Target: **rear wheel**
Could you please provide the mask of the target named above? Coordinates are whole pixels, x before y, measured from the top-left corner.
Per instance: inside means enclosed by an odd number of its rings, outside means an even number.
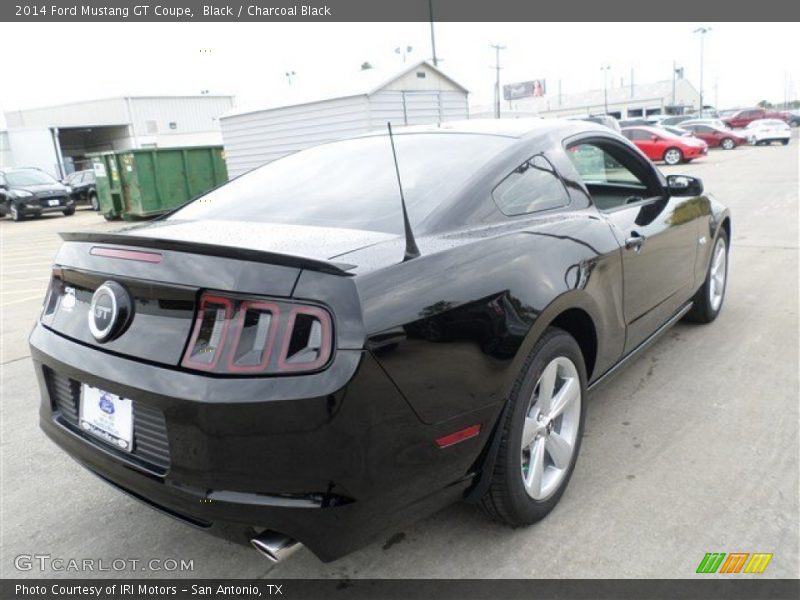
[[[702,323],[710,323],[716,319],[722,307],[727,285],[728,259],[728,238],[725,230],[721,229],[714,244],[706,279],[694,296],[692,309],[687,313],[686,320]]]
[[[721,141],[720,146],[725,150],[731,150],[735,148],[735,143],[733,139],[729,138],[725,138]]]
[[[96,193],[92,192],[89,196],[89,202],[92,209],[92,210],[97,211],[99,210],[99,201]]]
[[[669,165],[675,165],[680,164],[683,160],[683,154],[680,149],[672,147],[666,150],[663,158],[664,162]]]
[[[548,328],[532,349],[514,385],[509,401],[509,409],[498,433],[502,436],[496,464],[490,485],[481,502],[483,509],[494,519],[514,527],[528,525],[543,518],[555,507],[567,486],[575,465],[580,446],[585,413],[586,377],[584,362],[579,346],[571,336],[559,328]]]

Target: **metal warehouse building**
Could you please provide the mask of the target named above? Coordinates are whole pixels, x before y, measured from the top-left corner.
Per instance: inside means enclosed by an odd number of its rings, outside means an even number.
[[[291,102],[249,110],[234,110],[220,118],[229,176],[234,177],[292,152],[325,142],[385,127],[388,120],[394,125],[426,124],[468,118],[468,90],[429,63],[423,61],[393,73],[372,69],[363,70],[325,90],[317,86],[312,90],[295,90]]]
[[[700,101],[699,92],[686,78],[679,78],[674,81],[670,80],[636,85],[620,85],[574,93],[564,94],[553,93],[550,89],[545,96],[524,98],[517,100],[503,102],[501,113],[504,117],[527,116],[558,117],[596,115],[604,114],[607,100],[608,114],[621,119],[661,114],[679,114],[698,109]],[[495,116],[493,107],[473,107],[473,116]]]
[[[30,166],[40,168],[59,178],[84,166],[89,153],[104,151],[120,151],[128,149],[220,145],[222,141],[218,117],[233,107],[233,96],[200,95],[196,96],[129,96],[79,102],[39,108],[5,112],[7,132],[0,132],[0,159],[5,166]]]

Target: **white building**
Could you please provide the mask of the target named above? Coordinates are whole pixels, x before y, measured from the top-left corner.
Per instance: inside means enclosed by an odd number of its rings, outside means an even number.
[[[228,173],[233,177],[295,151],[318,144],[385,127],[388,121],[396,126],[433,123],[468,118],[468,90],[431,64],[424,61],[390,73],[377,69],[363,70],[328,86],[316,84],[312,88],[304,89],[294,85],[287,101],[265,106],[237,109],[222,116],[221,123]]]
[[[233,96],[200,95],[196,96],[130,96],[87,101],[30,109],[5,112],[7,130],[5,137],[0,132],[0,164],[7,166],[32,166],[40,168],[59,178],[83,166],[89,153],[143,148],[221,145],[222,139],[219,123],[219,116],[233,107]]]
[[[681,78],[674,81],[670,80],[646,84],[628,85],[596,89],[578,93],[558,94],[556,90],[548,89],[548,94],[542,97],[518,99],[510,102],[504,101],[501,105],[501,117],[527,116],[560,117],[599,115],[607,113],[620,119],[640,117],[657,114],[680,114],[698,109],[700,101],[699,93],[687,79]],[[472,108],[473,116],[494,117],[494,108],[490,106]]]

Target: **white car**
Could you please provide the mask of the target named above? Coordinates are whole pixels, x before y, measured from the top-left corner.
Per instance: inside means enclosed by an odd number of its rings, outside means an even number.
[[[748,124],[741,133],[753,145],[770,144],[774,141],[780,141],[784,146],[789,144],[791,134],[790,127],[786,122],[778,119],[759,119]]]

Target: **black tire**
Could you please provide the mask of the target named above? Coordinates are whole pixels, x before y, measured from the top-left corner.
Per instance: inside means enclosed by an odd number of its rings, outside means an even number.
[[[531,350],[513,387],[509,400],[509,406],[498,434],[502,436],[491,482],[480,503],[482,508],[492,519],[512,527],[525,526],[542,519],[556,506],[569,482],[579,453],[585,418],[586,396],[586,372],[582,353],[574,338],[561,329],[549,327]],[[522,433],[530,402],[544,368],[557,357],[567,357],[576,367],[580,383],[580,412],[573,453],[564,476],[556,489],[545,498],[538,501],[527,493],[522,478]]]
[[[784,139],[783,141],[782,139],[782,144],[784,145],[788,145],[790,141],[789,139]]]
[[[99,211],[100,207],[99,206],[99,202],[97,194],[95,192],[91,192],[89,196],[89,203],[93,211]]]
[[[731,150],[735,149],[736,145],[734,140],[731,138],[724,138],[720,143],[720,147],[725,150]]]
[[[677,165],[684,162],[684,156],[682,151],[678,148],[674,147],[670,147],[664,152],[663,161],[667,164],[672,166]],[[677,156],[677,159],[672,157]]]
[[[12,202],[10,206],[10,216],[15,222],[19,222],[25,220],[25,216],[22,211],[19,210],[16,203]]]
[[[71,216],[75,214],[75,207],[73,206],[74,207],[70,207],[64,210],[63,213],[66,216]]]
[[[711,256],[707,270],[706,278],[701,287],[697,291],[693,299],[693,305],[690,311],[685,315],[685,320],[697,323],[711,323],[717,318],[724,304],[725,295],[727,291],[729,242],[726,231],[721,227],[712,247]],[[722,296],[721,300],[715,309],[711,301],[712,268],[715,254],[715,250],[720,240],[724,243],[725,249],[725,258],[724,281]]]

